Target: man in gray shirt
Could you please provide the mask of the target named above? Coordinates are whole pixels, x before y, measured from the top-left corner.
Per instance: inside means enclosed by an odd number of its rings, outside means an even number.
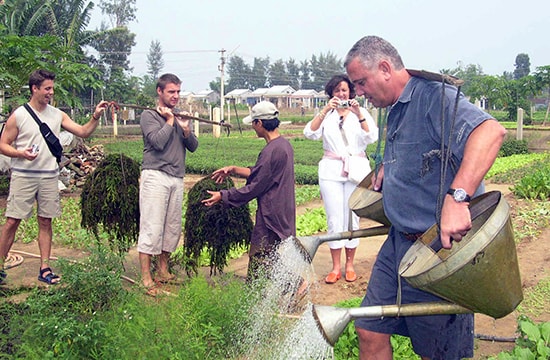
[[[159,268],[155,281],[160,282],[166,282],[173,279],[174,275],[169,272],[168,263],[170,255],[176,248],[180,238],[182,226],[183,180],[185,173],[186,150],[193,152],[198,148],[198,139],[193,133],[190,126],[190,120],[175,117],[172,109],[178,104],[181,85],[181,80],[174,74],[163,74],[157,82],[158,105],[156,111],[147,110],[142,113],[140,123],[144,141],[144,148],[142,168],[140,183],[140,232],[138,240],[138,247],[142,279],[142,284],[148,289],[148,293],[152,295],[156,294],[155,282],[152,277],[150,266],[152,256],[159,255]]]

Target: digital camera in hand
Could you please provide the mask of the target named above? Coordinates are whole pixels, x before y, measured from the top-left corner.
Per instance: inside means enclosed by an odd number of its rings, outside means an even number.
[[[350,100],[340,100],[339,103],[338,107],[342,108],[346,108],[350,106],[351,104],[350,105]]]

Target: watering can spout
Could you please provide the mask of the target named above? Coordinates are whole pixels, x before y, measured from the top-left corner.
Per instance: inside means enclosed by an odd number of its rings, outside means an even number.
[[[472,311],[459,305],[444,301],[439,302],[417,303],[398,305],[392,305],[370,306],[354,308],[341,308],[329,306],[313,305],[313,315],[318,327],[326,341],[333,347],[350,321],[359,318],[374,318],[404,316],[414,316],[435,315],[472,313]]]
[[[318,305],[314,305],[313,310],[313,316],[321,333],[326,341],[332,346],[334,346],[338,339],[345,329],[348,324],[352,319],[348,309],[329,306]]]
[[[355,238],[362,237],[369,237],[373,236],[384,235],[389,232],[389,226],[379,226],[370,228],[356,230],[337,233],[314,236],[299,237],[292,237],[293,240],[296,246],[301,252],[306,260],[311,263],[316,252],[321,243],[329,241]]]

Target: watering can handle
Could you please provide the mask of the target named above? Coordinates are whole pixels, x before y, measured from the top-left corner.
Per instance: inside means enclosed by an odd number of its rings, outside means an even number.
[[[483,197],[487,200],[483,201],[476,201],[476,198],[472,199],[472,201],[469,206],[470,214],[472,222],[474,220],[486,211],[497,204],[500,199],[501,193],[497,191],[492,191]],[[429,247],[436,253],[443,248],[439,232],[438,234],[432,242],[430,242]],[[451,237],[451,243],[453,240]]]

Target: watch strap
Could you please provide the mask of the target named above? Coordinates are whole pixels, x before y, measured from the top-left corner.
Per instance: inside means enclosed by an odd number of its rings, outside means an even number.
[[[469,202],[471,201],[471,197],[462,189],[458,189],[449,188],[450,189],[446,193],[452,196],[453,196],[454,200],[458,202]],[[455,195],[456,191],[459,190],[465,194],[464,199],[457,199]]]

